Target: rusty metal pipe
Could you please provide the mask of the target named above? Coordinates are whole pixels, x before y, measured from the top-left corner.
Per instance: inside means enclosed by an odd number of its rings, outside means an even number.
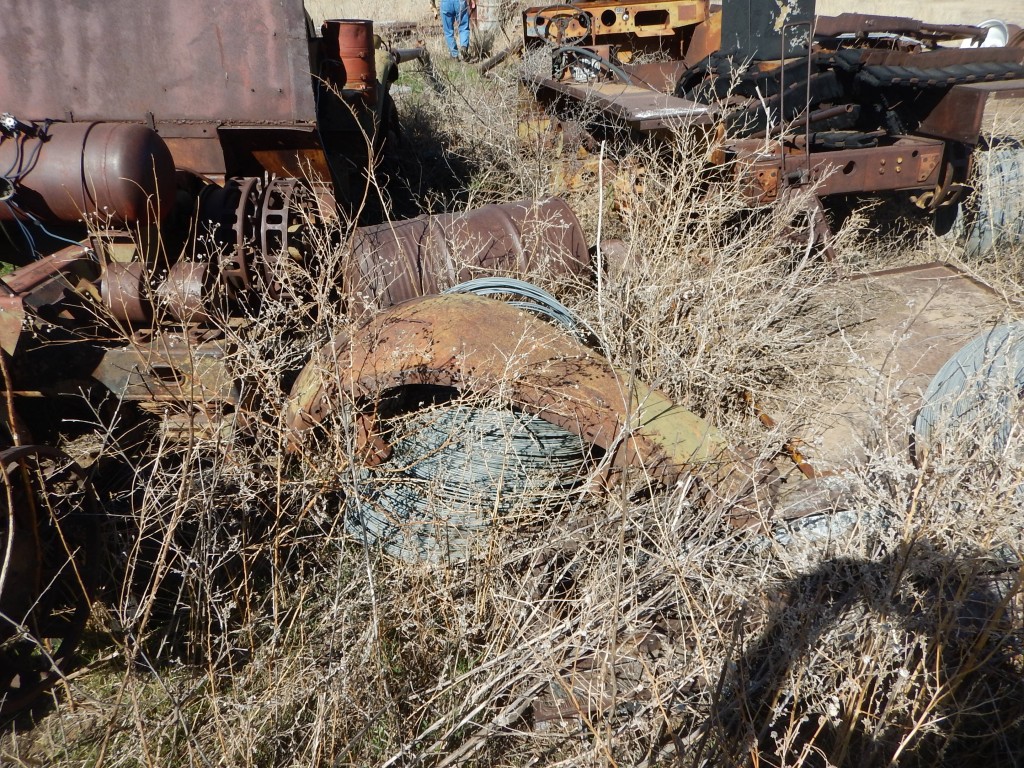
[[[810,113],[807,120],[811,123],[817,122],[844,115],[853,112],[855,104],[844,104],[828,108],[817,110]]]
[[[100,216],[103,225],[143,222],[166,218],[173,209],[176,190],[175,170],[171,153],[159,135],[145,126],[125,123],[53,123],[42,139],[20,135],[0,141],[0,168],[11,169],[5,176],[13,182],[14,190],[6,204],[0,204],[0,221],[34,217],[50,223],[75,222],[92,215]]]
[[[421,47],[416,48],[396,49],[390,49],[390,54],[396,64],[400,64],[419,59],[423,59],[426,53],[426,49]]]
[[[481,75],[485,75],[492,69],[503,62],[507,57],[519,55],[524,47],[524,40],[520,38],[515,41],[504,49],[483,62],[479,65],[478,70]]]
[[[345,287],[357,305],[387,307],[415,297],[432,294],[473,278],[498,275],[521,275],[540,270],[553,274],[579,274],[589,266],[589,254],[579,221],[569,206],[558,197],[542,201],[527,200],[501,205],[489,205],[464,213],[429,216],[356,229],[352,238],[352,257],[345,276]]]
[[[111,261],[104,265],[100,287],[103,304],[114,319],[134,327],[150,324],[153,316],[152,298],[146,264],[136,261],[124,263]]]

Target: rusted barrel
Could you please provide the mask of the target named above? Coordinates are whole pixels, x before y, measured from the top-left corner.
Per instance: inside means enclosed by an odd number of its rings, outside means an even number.
[[[355,297],[356,305],[387,307],[418,296],[429,295],[473,278],[494,275],[521,275],[539,271],[554,275],[580,273],[589,265],[589,254],[579,221],[569,206],[558,197],[541,201],[527,200],[501,205],[489,205],[464,213],[429,216],[356,229],[354,233],[352,258],[346,274],[346,290]]]
[[[477,0],[476,6],[477,26],[479,33],[486,38],[488,43],[501,30],[503,6],[502,0]]]
[[[143,125],[117,123],[56,123],[49,126],[44,138],[19,136],[0,141],[0,168],[9,169],[5,177],[14,183],[14,192],[6,204],[0,203],[0,222],[33,216],[47,222],[74,222],[93,214],[101,217],[103,225],[141,222],[166,218],[173,208],[176,188],[174,163],[170,151],[159,135]]]
[[[373,24],[371,20],[348,19],[329,19],[323,23],[322,28],[325,63],[324,74],[329,83],[339,89],[360,91],[368,104],[375,104],[377,96],[377,83],[373,39]]]

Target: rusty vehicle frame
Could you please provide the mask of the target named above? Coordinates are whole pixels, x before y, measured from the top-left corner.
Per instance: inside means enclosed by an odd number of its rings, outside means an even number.
[[[679,130],[702,135],[713,163],[732,169],[752,206],[772,203],[791,191],[811,188],[819,199],[901,193],[936,220],[936,228],[947,230],[969,189],[976,150],[998,138],[998,120],[1024,104],[1024,33],[1011,26],[1009,43],[1000,47],[978,47],[988,31],[978,26],[933,24],[905,18],[856,14],[815,16],[813,2],[766,3],[759,0],[728,0],[719,8],[697,0],[681,0],[673,4],[681,20],[667,48],[668,60],[636,64],[630,43],[646,39],[624,27],[617,37],[606,33],[601,17],[610,13],[603,3],[588,2],[558,7],[563,22],[556,32],[540,23],[552,15],[540,6],[524,10],[524,38],[528,43],[548,42],[552,47],[552,73],[530,76],[525,82],[542,109],[568,123],[585,113],[589,129],[596,137],[624,139],[629,143],[670,141]],[[639,4],[629,14],[635,19]]]

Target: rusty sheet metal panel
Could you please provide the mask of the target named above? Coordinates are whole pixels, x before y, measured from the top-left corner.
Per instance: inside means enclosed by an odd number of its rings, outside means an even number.
[[[921,133],[962,142],[972,145],[977,143],[981,135],[994,136],[1017,136],[1024,130],[1024,80],[1013,80],[1001,82],[965,84],[954,86],[921,123],[918,129]]]
[[[296,433],[292,442],[301,444],[300,432],[320,422],[334,410],[352,402],[371,417],[381,395],[397,387],[426,384],[456,388],[465,393],[498,400],[538,416],[607,451],[613,467],[640,467],[652,481],[670,488],[687,476],[695,477],[702,488],[734,511],[734,522],[746,524],[770,488],[759,483],[772,474],[771,469],[730,446],[718,430],[699,416],[673,403],[666,395],[613,368],[607,360],[563,331],[525,311],[503,302],[465,294],[447,294],[411,301],[382,312],[351,337],[338,337],[313,358],[294,383],[286,414],[287,422]],[[381,454],[381,449],[364,430],[360,455]]]
[[[583,105],[597,109],[611,121],[619,122],[636,131],[652,132],[664,129],[676,129],[685,123],[689,126],[708,126],[714,122],[716,115],[712,107],[635,85],[618,82],[586,84],[563,82],[549,78],[534,77],[531,82],[542,101],[553,101],[564,96]]]
[[[632,84],[663,93],[671,93],[675,88],[680,78],[687,71],[687,65],[681,60],[677,61],[662,61],[639,64],[625,64],[622,68],[629,76]]]
[[[835,331],[851,339],[851,367],[836,370],[835,382],[822,398],[811,403],[813,411],[802,415],[811,426],[808,437],[816,466],[842,464],[861,458],[873,435],[888,435],[890,439],[905,439],[913,415],[921,405],[921,397],[935,374],[948,359],[981,331],[996,326],[1012,315],[1013,308],[990,287],[946,263],[934,263],[864,274],[837,287],[837,292],[850,292],[837,306]]]
[[[0,0],[0,66],[5,74],[0,80],[0,108],[27,119],[53,118],[83,120],[146,121],[149,113],[158,121],[195,121],[217,123],[286,123],[314,121],[308,38],[302,0],[176,0],[172,2],[140,2],[136,0],[81,0],[71,3],[42,3],[31,0]]]
[[[426,216],[357,229],[353,235],[353,255],[345,279],[346,289],[367,304],[385,307],[413,298],[434,293],[473,278],[492,275],[522,275],[533,269],[541,269],[553,275],[582,272],[589,263],[589,253],[579,221],[569,206],[558,197],[542,201],[528,200],[500,205],[488,205],[468,212]]]

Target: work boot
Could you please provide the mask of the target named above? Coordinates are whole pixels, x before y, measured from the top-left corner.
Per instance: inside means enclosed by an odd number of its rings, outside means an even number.
[[[460,61],[465,62],[470,62],[470,54],[468,48],[460,48],[458,57]]]

